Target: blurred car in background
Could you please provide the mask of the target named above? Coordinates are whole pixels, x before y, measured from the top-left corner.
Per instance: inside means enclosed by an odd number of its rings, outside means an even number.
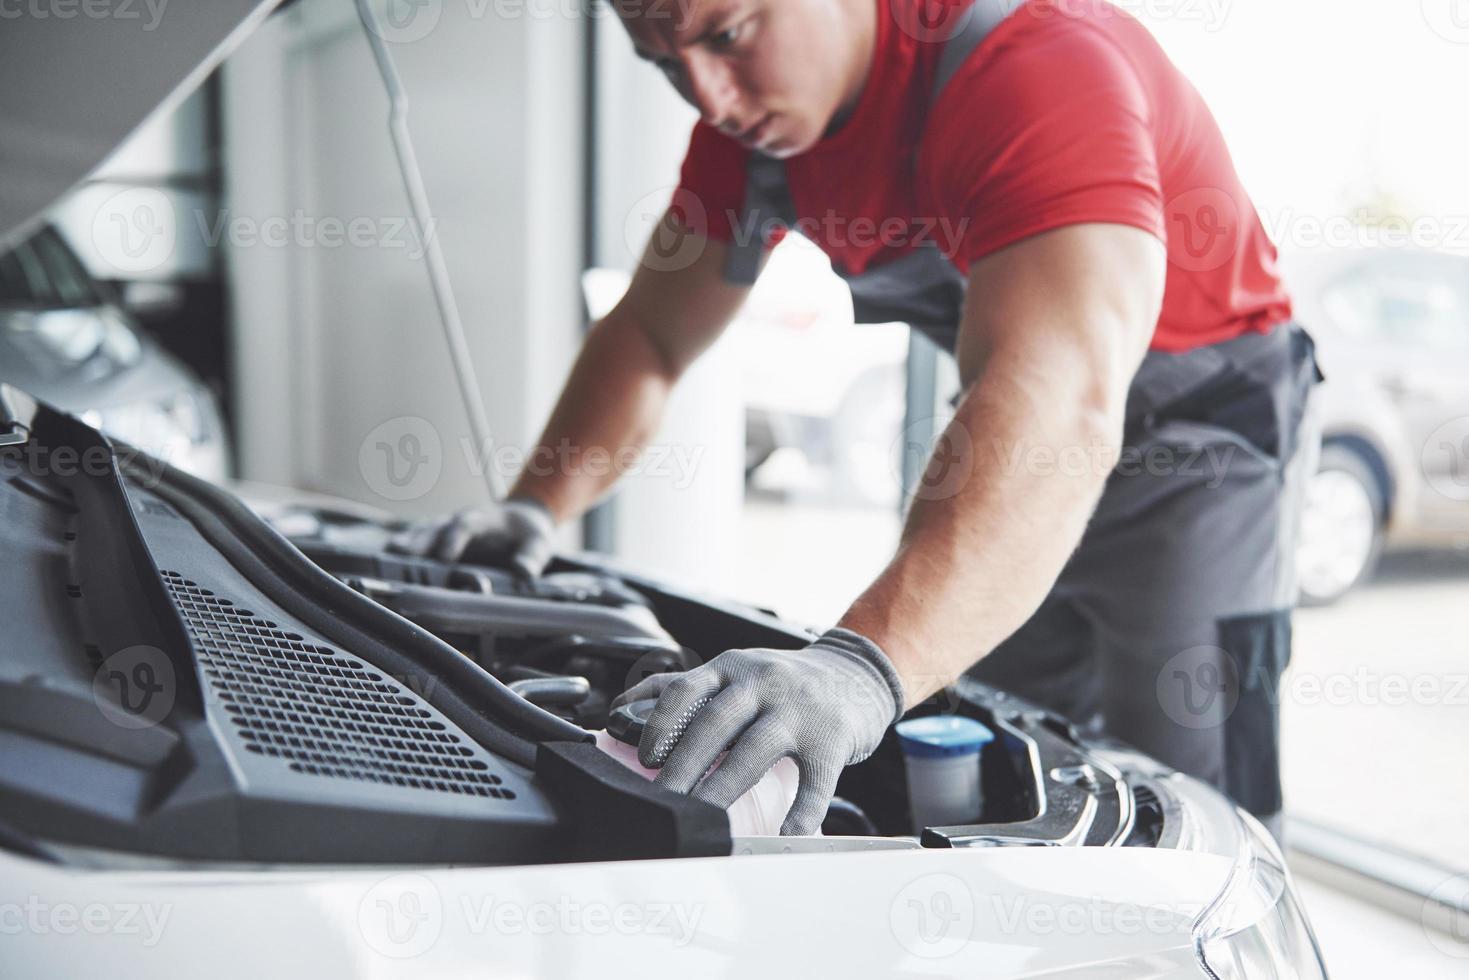
[[[904,418],[908,329],[900,324],[855,324],[835,318],[793,312],[783,316],[752,317],[744,324],[739,349],[746,399],[746,473],[753,482],[779,486],[780,479],[759,479],[756,475],[783,447],[799,451],[803,464],[823,472],[825,493],[838,503],[861,506],[896,507],[900,497],[901,448],[897,440]]]
[[[739,385],[745,404],[745,471],[749,487],[819,497],[833,503],[896,508],[900,497],[901,447],[898,438],[904,417],[908,329],[902,324],[854,324],[850,292],[833,273],[828,259],[813,245],[793,235],[777,248],[728,334],[739,366]],[[583,274],[583,291],[592,318],[604,317],[626,290],[631,277],[622,270],[598,267]]]
[[[840,505],[896,507],[900,498],[901,447],[898,440],[904,417],[908,331],[902,324],[855,324],[849,289],[832,272],[829,259],[814,244],[792,235],[773,254],[742,315],[737,346],[746,405],[746,471],[752,487],[813,494]]]
[[[1469,452],[1469,259],[1447,254],[1391,249],[1327,249],[1282,255],[1282,267],[1294,299],[1297,317],[1315,337],[1326,381],[1318,391],[1324,437],[1321,464],[1308,489],[1298,555],[1302,600],[1313,605],[1333,602],[1370,576],[1383,549],[1461,546],[1469,541],[1469,473],[1462,469]]]
[[[104,432],[200,477],[219,483],[227,476],[229,455],[227,440],[214,395],[189,370],[142,333],[105,288],[93,278],[55,227],[46,225],[0,258],[0,381],[12,383],[79,417]]]

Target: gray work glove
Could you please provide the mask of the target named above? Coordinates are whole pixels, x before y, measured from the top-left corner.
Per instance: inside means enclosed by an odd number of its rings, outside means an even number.
[[[692,671],[650,676],[617,698],[612,706],[658,696],[639,743],[639,760],[644,767],[661,769],[656,783],[726,809],[749,790],[783,757],[793,756],[800,776],[799,790],[781,828],[781,835],[807,835],[819,831],[843,767],[866,759],[876,749],[887,727],[901,716],[904,694],[894,667],[879,646],[854,631],[833,628],[805,648],[798,651],[761,649],[730,650]],[[730,751],[713,772],[699,782],[726,747]]]
[[[556,544],[554,519],[544,504],[527,497],[511,497],[493,509],[474,508],[462,511],[445,520],[432,521],[412,526],[393,542],[394,550],[445,561],[466,561],[484,564],[509,564],[529,578],[538,577],[553,556]]]

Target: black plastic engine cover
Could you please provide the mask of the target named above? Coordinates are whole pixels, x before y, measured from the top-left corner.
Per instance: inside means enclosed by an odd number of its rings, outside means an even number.
[[[551,859],[559,818],[529,772],[476,743],[432,704],[432,677],[396,678],[294,618],[237,571],[174,509],[145,487],[121,479],[109,444],[81,422],[41,409],[25,442],[0,449],[0,612],[7,626],[0,656],[0,805],[10,826],[46,839],[162,854],[223,859],[396,862]]]

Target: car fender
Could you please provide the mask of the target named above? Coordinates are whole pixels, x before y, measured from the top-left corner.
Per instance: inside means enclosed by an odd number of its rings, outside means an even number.
[[[1397,409],[1380,391],[1371,385],[1328,380],[1319,386],[1314,396],[1323,443],[1350,441],[1375,453],[1385,472],[1389,486],[1383,488],[1387,505],[1386,524],[1389,529],[1412,522],[1422,481],[1415,450]]]
[[[1232,861],[1210,853],[1126,848],[986,848],[755,856],[493,868],[412,868],[341,871],[230,870],[106,873],[66,870],[8,853],[0,855],[0,882],[27,928],[6,931],[7,960],[30,975],[137,977],[192,975],[204,964],[213,980],[274,975],[285,961],[300,975],[383,977],[763,975],[780,976],[1062,976],[1197,977],[1191,924],[1227,880]],[[70,930],[65,943],[49,933]]]

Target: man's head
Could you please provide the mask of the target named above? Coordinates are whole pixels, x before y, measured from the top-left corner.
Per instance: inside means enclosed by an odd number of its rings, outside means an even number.
[[[876,15],[875,0],[610,0],[630,35],[638,55],[658,65],[683,98],[696,108],[707,123],[772,156],[785,157],[806,151],[854,106],[865,80],[872,54]]]

